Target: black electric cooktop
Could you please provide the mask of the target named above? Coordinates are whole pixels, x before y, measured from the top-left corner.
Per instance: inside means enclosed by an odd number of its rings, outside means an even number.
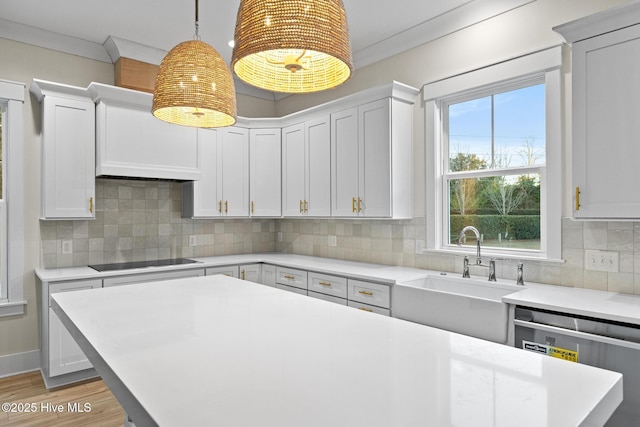
[[[170,259],[146,261],[125,262],[121,263],[101,264],[89,265],[89,267],[100,272],[109,271],[154,267],[189,264],[200,262],[191,259],[183,258],[177,258],[175,259]]]

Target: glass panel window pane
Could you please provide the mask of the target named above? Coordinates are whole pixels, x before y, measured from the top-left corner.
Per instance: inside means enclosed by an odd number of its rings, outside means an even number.
[[[461,230],[470,224],[479,230],[482,246],[498,247],[525,250],[540,250],[540,173],[529,174],[458,179],[449,179],[449,244],[458,245]],[[463,246],[476,246],[476,238],[471,232],[461,238]]]
[[[495,167],[517,167],[539,165],[545,165],[545,91],[544,84],[540,84],[494,95],[493,107],[494,113],[494,148],[495,156],[494,161]]]
[[[450,171],[456,171],[484,169],[490,164],[492,148],[491,96],[449,105],[448,112],[449,121],[448,125],[449,157],[449,163]]]

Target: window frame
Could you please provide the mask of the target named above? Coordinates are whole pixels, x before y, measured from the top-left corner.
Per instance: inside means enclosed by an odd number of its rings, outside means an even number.
[[[23,280],[24,274],[24,258],[23,199],[23,153],[22,155],[24,103],[26,88],[25,84],[3,80],[0,80],[0,101],[3,105],[2,111],[3,117],[2,126],[3,138],[2,142],[3,168],[3,203],[0,241],[0,257],[2,280],[0,287],[0,317],[24,314],[25,305]]]
[[[447,141],[444,127],[445,109],[455,100],[472,99],[478,95],[500,92],[515,87],[523,87],[536,82],[545,84],[545,112],[546,122],[545,167],[535,167],[540,170],[541,190],[540,210],[541,216],[541,245],[539,251],[488,247],[482,249],[484,254],[504,258],[561,261],[561,242],[562,190],[561,185],[548,185],[562,182],[561,81],[562,46],[554,47],[539,51],[424,85],[422,90],[425,113],[426,195],[426,251],[467,255],[475,253],[475,248],[453,246],[444,238],[448,225],[449,198],[445,188],[449,165]],[[503,171],[521,170],[525,172],[526,168],[508,168]],[[494,175],[498,170],[494,169],[487,173]]]

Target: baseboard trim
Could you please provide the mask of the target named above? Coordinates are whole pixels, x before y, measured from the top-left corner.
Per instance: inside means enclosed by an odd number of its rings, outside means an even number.
[[[40,349],[31,351],[0,356],[0,378],[6,377],[33,371],[40,369]]]

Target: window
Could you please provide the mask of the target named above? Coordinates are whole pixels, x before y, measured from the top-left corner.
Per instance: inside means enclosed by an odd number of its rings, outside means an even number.
[[[478,230],[484,253],[516,258],[560,259],[561,190],[560,185],[560,48],[557,47],[484,68],[427,85],[423,87],[427,128],[427,249],[443,251],[472,252],[476,245],[475,232],[460,236],[462,228],[471,224]]]
[[[23,117],[25,85],[6,81],[0,80],[0,174],[1,178],[0,193],[0,316],[6,316],[22,314],[26,303],[23,299],[24,293],[23,285],[24,267],[24,235],[22,205],[23,192],[22,161],[23,127]]]
[[[545,159],[545,83],[525,82],[523,87],[508,88],[500,87],[498,92],[490,92],[443,101],[443,142],[448,162],[445,166],[442,195],[448,200],[443,200],[445,233],[449,238],[448,244],[457,245],[462,228],[468,225],[475,226],[481,233],[482,246],[540,251],[540,181]],[[476,236],[462,236],[464,244],[476,245]]]

